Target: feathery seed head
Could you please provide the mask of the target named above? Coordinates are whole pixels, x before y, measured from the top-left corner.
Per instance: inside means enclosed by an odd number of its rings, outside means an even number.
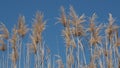
[[[112,24],[115,22],[115,19],[113,19],[112,14],[109,14],[109,20],[108,18],[109,24],[106,30],[106,34],[109,41],[112,41],[114,31],[115,31],[117,27]]]
[[[77,37],[80,36],[85,36],[85,33],[81,27],[75,27],[77,28],[72,28],[72,32],[73,36]]]
[[[25,24],[25,17],[23,16],[19,16],[18,25],[18,30],[17,30],[19,35],[23,37],[25,36],[25,35],[28,31],[28,29],[26,25]]]
[[[64,7],[61,7],[61,14],[60,18],[57,19],[63,24],[64,27],[68,26],[67,25],[67,20],[65,12]]]
[[[0,25],[0,30],[4,33],[0,35],[1,39],[2,38],[8,39],[9,36],[9,32],[5,25],[2,23]]]
[[[13,29],[13,34],[11,40],[10,38],[10,42],[11,42],[13,46],[16,46],[17,38],[17,32],[16,25]]]
[[[111,13],[109,13],[109,17],[108,22],[109,20],[109,26],[113,26],[112,25],[115,21],[115,19],[113,18]]]
[[[43,14],[39,12],[36,13],[36,18],[35,18],[33,26],[33,30],[34,32],[39,34],[42,33],[42,32],[45,28],[46,21],[43,21]]]
[[[65,37],[65,41],[68,48],[70,47],[71,41],[70,35],[71,37],[70,32],[67,28],[64,30],[63,31],[63,36]]]
[[[76,28],[78,25],[82,27],[81,23],[85,22],[86,20],[85,19],[85,15],[83,13],[79,18],[77,15],[72,6],[70,8],[70,15],[72,18],[72,23]]]

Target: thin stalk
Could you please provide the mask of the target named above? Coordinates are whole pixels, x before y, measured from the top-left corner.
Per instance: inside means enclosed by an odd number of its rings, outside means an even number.
[[[22,39],[19,39],[18,42],[18,47],[20,48],[19,53],[19,68],[21,68],[21,61],[22,51],[21,53],[22,49]]]
[[[93,55],[92,52],[92,44],[90,44],[90,46],[91,58],[91,60]],[[91,33],[91,37],[92,39],[92,35]]]
[[[18,65],[14,64],[14,68],[17,68],[17,66]]]
[[[53,55],[53,68],[54,68],[54,64],[56,63],[54,63],[55,59]]]
[[[114,66],[117,66],[117,59],[115,50],[115,46],[113,46],[113,50],[114,54],[113,52],[114,56],[113,59],[114,57]]]
[[[43,61],[42,62],[42,68],[44,68],[44,59],[41,57]],[[42,51],[44,52],[44,43],[43,46],[43,50]],[[43,55],[44,58],[44,53]]]
[[[80,43],[83,54],[84,60],[85,65],[86,65],[86,59],[84,51],[83,46],[80,40],[79,43]],[[86,67],[87,66],[85,66],[85,67]]]
[[[7,68],[8,68],[8,64],[9,58],[9,40],[7,40],[7,57],[8,55],[7,60]]]
[[[114,49],[116,49],[116,45],[113,45],[114,54],[114,58],[115,62],[114,64],[116,64],[115,66],[117,66],[117,58],[116,56],[117,56],[116,50]],[[114,43],[117,43],[118,41],[118,31],[116,29],[115,39]]]
[[[104,53],[104,52],[102,48],[103,48],[102,44],[100,42],[101,48],[99,46],[99,50],[100,48],[102,55],[103,53],[103,56],[101,60],[101,61],[103,64],[103,68],[104,68],[105,63],[104,58],[105,60]],[[102,61],[103,58],[103,63]]]
[[[116,45],[113,45],[113,55],[114,61],[113,59],[114,63],[113,63],[115,67],[117,63],[116,64],[116,59],[117,59],[115,51]],[[115,41],[116,40],[117,42],[117,36],[115,34],[115,40],[114,40],[113,39],[113,43],[117,43]]]
[[[25,68],[26,64],[26,60],[27,62],[26,58],[27,54],[27,50],[26,46],[22,46],[22,50],[21,48],[22,51],[21,51],[24,55],[23,56],[23,60],[24,64],[23,64]],[[22,41],[22,45],[25,45],[23,43]],[[23,51],[24,51],[24,52],[23,53]],[[22,55],[22,54],[21,53],[21,55]]]
[[[37,65],[36,61],[37,63],[37,55],[34,55],[35,59],[34,66],[35,64],[35,68],[38,68]]]
[[[100,68],[104,68],[102,64],[102,62],[100,58],[97,60],[99,60]]]
[[[107,36],[105,37],[106,41],[106,48],[105,46],[106,50],[105,48],[106,52],[108,49],[108,41]],[[108,66],[108,53],[106,57],[105,55],[107,63],[106,63]]]
[[[68,48],[66,46],[66,68],[68,67],[67,63],[68,65],[67,61],[67,58]]]
[[[112,60],[112,40],[110,43],[110,60]],[[112,68],[111,66],[110,68]],[[111,63],[112,63],[112,62],[111,61]]]
[[[48,63],[47,67],[48,66],[47,68],[51,68],[51,56],[49,55]]]
[[[79,60],[79,44],[78,45],[78,53],[77,51],[78,55],[78,68],[80,68],[79,65],[80,65]],[[77,38],[78,44],[79,42],[79,40],[77,36]]]
[[[37,46],[37,51],[35,59],[36,59],[35,64],[36,62],[36,68],[40,67],[39,66],[39,56],[40,58],[39,51],[39,47],[40,49],[39,44],[37,44],[38,48]]]
[[[26,59],[27,63],[26,66],[27,64],[27,68],[31,68],[29,67],[30,65],[29,61],[30,63],[29,56],[29,47],[27,47],[27,59],[26,57],[27,61]]]
[[[5,63],[4,62],[5,58],[4,60],[4,53],[2,56],[2,66],[3,64],[2,68],[4,68],[5,64],[4,66]]]

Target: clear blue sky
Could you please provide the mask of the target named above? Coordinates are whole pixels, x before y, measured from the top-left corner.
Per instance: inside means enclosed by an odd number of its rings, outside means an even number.
[[[57,18],[60,14],[60,6],[64,6],[66,11],[69,11],[69,6],[72,5],[77,13],[78,14],[80,15],[84,13],[86,16],[90,16],[95,12],[101,20],[101,22],[103,22],[107,21],[108,17],[108,13],[112,13],[113,15],[113,17],[115,17],[119,25],[120,25],[120,1],[118,0],[0,0],[0,21],[4,23],[9,29],[10,31],[14,25],[15,24],[17,24],[18,16],[21,14],[25,16],[26,20],[26,25],[27,23],[30,27],[33,21],[32,19],[36,16],[35,15],[36,11],[40,11],[44,13],[44,19],[47,20],[46,31],[45,29],[43,37],[46,44],[47,45],[49,46],[53,54],[57,54],[58,50],[57,51],[58,47],[60,52],[59,54],[63,57],[65,56],[65,47],[62,36],[61,35],[61,29],[63,28],[61,24],[59,24],[55,25],[55,22],[57,22],[56,16]]]

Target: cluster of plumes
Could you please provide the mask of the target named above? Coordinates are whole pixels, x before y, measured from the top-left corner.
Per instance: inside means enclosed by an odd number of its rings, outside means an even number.
[[[83,22],[85,22],[85,15],[84,14],[79,17],[79,15],[78,17],[73,8],[74,7],[70,7],[70,15],[67,17],[66,15],[63,7],[61,7],[61,18],[60,16],[59,20],[63,25],[65,29],[63,30],[63,34],[65,38],[66,44],[68,46],[65,46],[69,48],[72,43],[72,45],[75,49],[76,47],[75,42],[72,38],[71,36],[77,37],[80,36],[85,36],[84,27],[82,25]]]
[[[97,16],[95,13],[90,17],[89,21],[86,21],[87,19],[85,15],[83,14],[80,16],[77,15],[73,8],[74,7],[70,7],[70,12],[67,16],[63,7],[61,7],[61,15],[58,19],[62,24],[64,28],[62,31],[66,46],[66,68],[80,68],[80,67],[84,68],[85,65],[85,68],[114,68],[116,64],[117,66],[118,64],[118,68],[120,68],[120,59],[118,47],[120,46],[119,30],[119,26],[115,25],[114,24],[115,20],[112,16],[112,14],[109,14],[108,25],[102,24],[96,25],[96,20]],[[30,34],[31,43],[29,44],[33,51],[35,55],[35,60],[37,61],[33,62],[37,65],[36,68],[39,67],[44,68],[44,66],[44,65],[48,65],[46,66],[45,67],[50,68],[52,67],[50,57],[51,57],[50,53],[50,49],[48,48],[49,47],[45,48],[44,47],[42,39],[42,34],[45,28],[46,21],[43,20],[43,15],[41,12],[37,12],[36,15],[36,16],[33,22],[32,28],[33,29],[28,29],[26,24],[25,26],[25,17],[23,16],[19,16],[18,23],[18,24],[14,26],[11,38],[9,39],[9,32],[5,25],[2,22],[0,25],[0,51],[4,51],[7,49],[6,40],[10,41],[10,42],[12,46],[11,60],[12,60],[14,67],[15,68],[17,68],[17,60],[18,60],[20,55],[22,55],[23,54],[19,54],[19,49],[20,39],[18,38],[23,38],[27,33],[30,30],[32,31],[31,36]],[[86,49],[91,49],[91,53],[89,65],[84,62],[86,61],[85,57],[86,57],[83,52],[84,52],[84,48],[88,47],[87,46],[83,46],[83,40],[86,39],[87,36],[87,39],[86,44],[90,45],[90,48],[89,47]],[[56,60],[56,61],[58,68],[65,68],[63,63],[62,58],[60,58]],[[88,23],[89,22],[87,29],[84,25],[84,23]],[[82,63],[81,59],[85,59],[84,60]],[[101,35],[102,31],[104,36]],[[79,56],[80,54],[82,52],[81,56]],[[46,62],[47,64],[43,64]],[[47,49],[45,50],[43,49]],[[47,57],[46,55],[47,53]],[[87,57],[89,57],[88,55]],[[21,61],[20,59],[19,61]],[[84,57],[81,57],[82,56]],[[99,63],[96,63],[97,62]]]
[[[90,43],[91,45],[95,45],[99,43],[101,43],[101,39],[102,39],[100,35],[99,37],[99,33],[101,32],[99,32],[103,25],[99,24],[101,25],[97,26],[95,25],[95,21],[96,17],[97,17],[95,13],[94,13],[90,19],[90,25],[88,29],[89,32],[90,30],[91,36]]]
[[[84,28],[82,25],[82,22],[83,24],[86,20],[85,19],[85,15],[83,13],[80,17],[78,16],[77,15],[74,10],[72,6],[70,9],[70,13],[71,19],[72,17],[71,23],[73,26],[71,31],[72,31],[73,36],[84,36],[85,34],[83,27]]]
[[[33,27],[32,31],[32,35],[30,36],[32,41],[31,45],[33,45],[31,47],[36,55],[37,51],[37,45],[40,41],[41,44],[42,40],[42,35],[41,37],[43,30],[44,32],[45,27],[45,23],[47,22],[43,21],[43,14],[39,12],[36,13],[36,19],[35,17]]]
[[[61,15],[59,19],[59,20],[63,25],[64,26],[63,35],[65,40],[66,46],[66,52],[67,50],[66,54],[67,52],[66,57],[66,61],[67,67],[72,67],[72,66],[74,63],[73,48],[74,50],[77,46],[76,45],[76,41],[75,43],[74,37],[80,37],[85,36],[85,33],[84,28],[82,22],[83,24],[86,20],[85,21],[85,16],[83,13],[81,16],[77,16],[77,15],[72,6],[71,5],[70,10],[69,16],[67,16],[63,7],[61,7]]]
[[[10,41],[12,45],[12,50],[11,59],[15,67],[16,67],[16,62],[18,58],[17,43],[17,30],[15,26],[13,30],[13,35]]]
[[[11,40],[10,38],[10,42],[12,46],[12,50],[11,59],[13,63],[14,67],[15,68],[17,67],[16,63],[18,59],[18,44],[17,44],[19,36],[20,37],[24,37],[28,31],[28,29],[26,25],[25,24],[25,20],[24,16],[19,16],[18,23],[18,25],[16,26],[14,26],[13,30],[13,34]]]
[[[28,30],[31,30],[29,29],[28,29],[26,25],[25,24],[25,17],[23,16],[19,16],[18,23],[18,25],[13,28],[13,34],[11,40],[10,38],[10,42],[12,45],[12,50],[11,59],[13,63],[14,67],[15,68],[17,67],[17,61],[19,58],[18,59],[19,55],[18,50],[21,48],[17,48],[22,45],[18,45],[19,38],[21,37],[22,38],[27,34]],[[43,15],[41,13],[37,12],[36,14],[36,18],[35,18],[32,30],[32,35],[30,36],[32,43],[31,41],[30,46],[34,52],[35,55],[37,52],[37,47],[38,49],[37,44],[40,42],[42,42],[42,36],[41,35],[43,31],[45,28],[45,20],[43,23]],[[44,56],[43,58],[44,55],[42,57],[42,63],[44,60]],[[41,53],[44,54],[44,51],[42,50],[41,49]],[[1,40],[1,44],[4,44],[2,42],[4,41]],[[20,59],[19,61],[21,61]]]
[[[32,34],[30,35],[31,41],[30,46],[30,50],[31,48],[35,56],[35,61],[36,59],[35,63],[35,67],[40,67],[40,64],[42,68],[44,67],[44,45],[42,39],[42,34],[45,28],[46,21],[43,20],[43,14],[41,12],[37,12],[36,15],[35,19],[33,21],[32,30],[31,28]],[[37,58],[38,57],[40,58]],[[49,64],[48,63],[48,65],[49,65]]]
[[[19,16],[18,20],[18,24],[14,26],[13,30],[11,34],[12,34],[10,38],[9,39],[9,34],[8,30],[4,24],[2,23],[0,23],[0,51],[5,51],[7,47],[8,49],[8,51],[12,50],[10,51],[12,51],[10,55],[10,56],[12,63],[10,64],[13,64],[13,68],[17,68],[19,66],[20,68],[21,62],[21,56],[23,52],[20,50],[24,47],[21,46],[23,45],[22,42],[24,41],[22,41],[24,38],[26,34],[27,36],[27,34],[29,30],[33,31],[31,32],[32,34],[30,36],[31,40],[30,47],[34,52],[34,54],[40,58],[39,60],[36,56],[35,58],[37,58],[37,61],[35,62],[40,61],[41,61],[41,63],[36,65],[40,66],[42,63],[42,68],[44,68],[43,64],[45,60],[43,59],[45,58],[44,55],[44,45],[42,43],[42,32],[44,31],[45,27],[46,21],[43,21],[43,14],[41,12],[37,12],[36,15],[36,16],[33,23],[32,29],[29,29],[25,23],[25,17],[21,15]],[[51,68],[51,62],[49,59],[48,66],[50,68]],[[50,49],[48,49],[47,51],[48,57],[50,54]],[[10,43],[11,47],[10,48],[8,43],[8,48],[6,42],[9,43]],[[8,55],[9,55],[9,52],[8,53],[7,51]],[[50,59],[50,57],[47,58]],[[27,52],[29,51],[24,51]],[[27,63],[26,61],[25,63]],[[11,48],[13,49],[10,49]]]
[[[61,9],[61,14],[60,18],[57,19],[62,23],[64,27],[63,31],[63,35],[65,40],[66,46],[66,58],[67,68],[68,66],[73,67],[70,65],[74,64],[74,58],[73,53],[70,52],[72,52],[74,48],[78,47],[77,44],[77,42],[75,40],[76,38],[85,37],[86,40],[87,35],[89,34],[90,38],[88,38],[87,37],[87,41],[89,39],[89,44],[92,49],[93,45],[95,45],[95,48],[91,57],[91,62],[90,60],[89,68],[96,68],[97,65],[95,63],[96,59],[98,59],[102,60],[101,57],[103,54],[105,58],[106,56],[107,61],[105,62],[107,62],[107,66],[108,68],[113,65],[113,60],[111,59],[112,55],[117,54],[117,57],[120,57],[119,55],[118,48],[116,47],[120,46],[120,39],[118,35],[119,35],[119,26],[115,25],[114,26],[115,19],[113,18],[111,13],[109,13],[108,25],[102,24],[96,25],[96,21],[97,15],[94,13],[90,18],[88,22],[89,22],[89,27],[87,28],[86,29],[82,23],[86,22],[87,19],[86,18],[84,14],[80,16],[77,16],[77,15],[74,10],[73,7],[70,7],[70,14],[67,15],[65,12],[64,8],[62,6]],[[100,67],[103,67],[103,63],[102,61],[99,63]],[[103,32],[104,30],[104,34],[102,35],[101,34],[100,32]],[[113,47],[110,49],[106,47],[110,47],[108,46]],[[104,38],[103,35],[104,35],[106,36]],[[114,51],[115,53],[113,54]],[[109,45],[110,44],[112,45]],[[100,46],[97,46],[98,45]],[[115,48],[115,51],[114,50]],[[71,54],[68,54],[69,53]],[[111,57],[108,57],[109,56]]]

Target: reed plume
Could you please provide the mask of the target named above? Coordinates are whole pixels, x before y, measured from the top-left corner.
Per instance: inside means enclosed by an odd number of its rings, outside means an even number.
[[[63,24],[64,28],[65,27],[67,26],[67,19],[66,14],[64,8],[65,7],[61,7],[61,14],[60,18],[57,19]]]
[[[0,38],[8,39],[9,35],[9,32],[5,25],[2,23],[0,23],[0,31],[2,31],[2,34],[0,34]]]
[[[25,24],[25,17],[23,16],[19,16],[18,23],[18,30],[17,30],[19,35],[22,37],[26,36],[25,35],[28,31],[28,29],[26,25]]]
[[[94,13],[91,18],[90,21],[90,28],[89,26],[88,31],[92,32],[91,33],[91,37],[90,42],[91,45],[95,45],[101,42],[102,37],[100,35],[99,37],[99,32],[101,28],[102,25],[99,25],[96,29],[96,26],[94,22],[95,22],[96,14]]]
[[[12,50],[11,59],[13,63],[14,67],[15,68],[17,68],[17,64],[16,64],[18,57],[17,44],[16,45],[17,41],[18,38],[17,37],[17,32],[16,25],[13,29],[13,35],[11,39],[10,40],[10,41],[12,45]]]
[[[113,25],[115,21],[115,19],[113,18],[111,13],[109,13],[109,20],[108,18],[109,23],[106,30],[106,34],[109,41],[112,41],[114,31],[116,30],[116,26],[114,25]]]

